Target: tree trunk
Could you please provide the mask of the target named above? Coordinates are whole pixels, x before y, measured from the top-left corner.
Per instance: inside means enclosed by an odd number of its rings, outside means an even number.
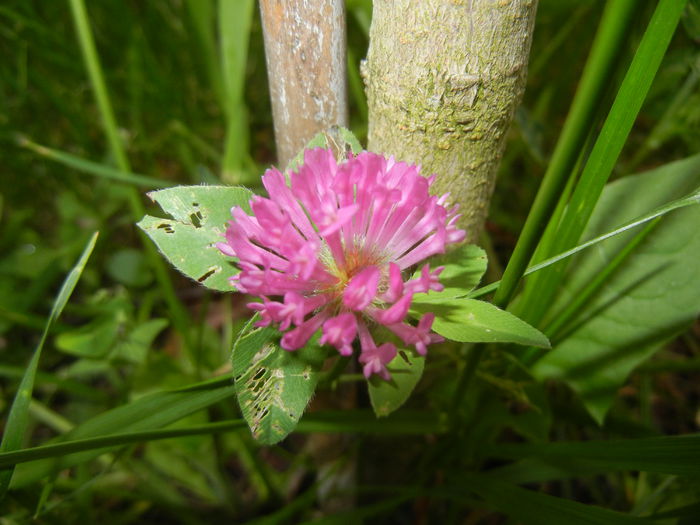
[[[524,89],[537,0],[374,0],[369,52],[363,68],[369,103],[369,150],[393,155],[399,160],[420,164],[425,175],[439,174],[432,190],[437,194],[449,191],[453,202],[459,203],[462,215],[461,226],[466,229],[468,242],[477,242],[486,218],[507,131]]]
[[[347,127],[345,22],[343,0],[260,0],[260,4],[278,158],[278,163],[282,169],[304,146],[316,134],[335,125]]]

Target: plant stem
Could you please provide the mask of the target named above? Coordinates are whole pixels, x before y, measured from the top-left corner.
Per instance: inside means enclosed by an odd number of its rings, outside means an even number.
[[[128,173],[132,172],[129,161],[119,135],[118,128],[104,79],[85,7],[84,0],[69,0],[70,5],[84,62],[92,87],[95,97],[110,151],[118,168],[123,172]],[[165,301],[169,309],[173,323],[183,338],[185,347],[189,350],[191,346],[188,325],[188,314],[176,295],[174,287],[170,279],[167,268],[151,242],[143,232],[139,232],[139,237],[143,245],[145,253],[163,293]],[[136,189],[129,187],[127,195],[128,203],[132,214],[135,220],[140,220],[145,213],[145,208]]]
[[[453,397],[452,404],[449,415],[450,423],[454,426],[459,408],[465,395],[468,390],[479,364],[486,350],[486,345],[482,343],[473,346],[468,352],[464,367],[462,371]],[[467,343],[462,347],[465,348],[471,344]]]

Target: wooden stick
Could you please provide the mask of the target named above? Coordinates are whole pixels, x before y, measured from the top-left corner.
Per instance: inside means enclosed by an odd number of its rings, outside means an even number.
[[[314,135],[334,125],[347,127],[346,62],[346,38],[343,0],[260,0],[260,5],[273,114],[279,167],[284,167]]]

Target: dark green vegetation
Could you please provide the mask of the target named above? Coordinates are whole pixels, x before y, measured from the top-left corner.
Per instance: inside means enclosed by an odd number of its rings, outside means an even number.
[[[695,321],[700,293],[698,210],[692,205],[577,255],[566,270],[556,265],[534,275],[508,308],[549,335],[554,351],[491,345],[444,346],[429,352],[422,379],[406,405],[387,418],[375,419],[362,377],[353,372],[320,374],[318,395],[292,435],[279,445],[263,448],[253,440],[237,406],[231,361],[232,343],[250,317],[242,296],[209,292],[171,269],[134,225],[144,214],[163,215],[143,195],[148,190],[180,184],[241,183],[255,191],[259,175],[275,158],[260,25],[253,2],[173,1],[92,1],[86,14],[78,1],[46,2],[7,0],[0,5],[0,149],[0,369],[4,428],[0,468],[0,493],[4,493],[14,464],[12,482],[0,505],[1,523],[179,523],[242,522],[268,517],[271,522],[301,522],[326,516],[328,521],[383,523],[695,523],[700,513],[700,331]],[[556,207],[563,221],[558,234],[533,231],[537,262],[576,245],[584,226],[578,219],[598,203],[581,241],[603,234],[699,188],[700,176],[700,7],[692,0],[674,33],[674,14],[684,2],[664,0],[650,25],[657,2],[615,1],[605,17],[604,2],[541,0],[525,99],[512,129],[484,240],[490,265],[482,285],[499,279],[517,243],[528,245],[527,235],[519,236],[543,176],[580,174],[582,184],[566,188],[581,215]],[[362,140],[367,118],[357,66],[366,49],[370,1],[348,0],[351,127]],[[358,470],[353,498],[324,499],[318,493],[353,467]],[[586,64],[595,60],[579,102],[572,130],[561,132]],[[506,305],[521,272],[512,265],[513,280],[499,291],[496,302]],[[590,49],[599,26],[607,30],[597,54]],[[620,180],[597,195],[608,177]],[[100,233],[91,255],[89,243],[98,229]],[[90,33],[99,56],[90,53]]]

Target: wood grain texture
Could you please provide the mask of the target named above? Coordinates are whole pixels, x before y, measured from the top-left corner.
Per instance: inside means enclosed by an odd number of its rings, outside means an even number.
[[[316,134],[334,125],[347,127],[346,48],[344,0],[260,0],[260,4],[278,157],[278,163],[284,167],[304,145]]]
[[[420,164],[425,175],[437,173],[438,177],[433,189],[435,193],[451,192],[453,202],[459,203],[462,213],[461,226],[467,230],[467,242],[476,242],[483,228],[504,146],[506,133],[524,89],[531,41],[537,4],[537,0],[374,0],[369,52],[363,68],[368,97],[369,113],[368,146],[371,151],[394,155],[397,159]]]

